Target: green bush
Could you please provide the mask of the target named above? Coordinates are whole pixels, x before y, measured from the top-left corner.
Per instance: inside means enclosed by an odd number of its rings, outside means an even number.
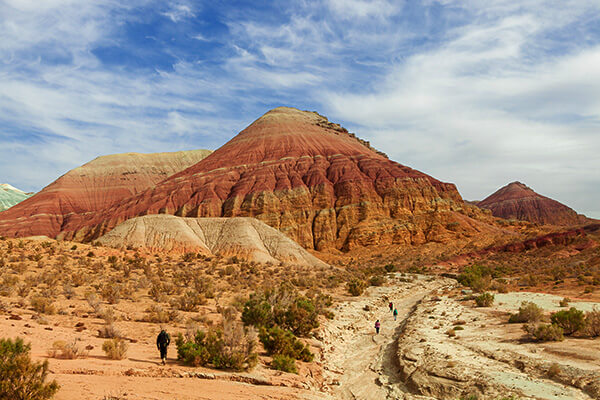
[[[272,307],[263,294],[259,293],[255,293],[250,296],[250,298],[244,305],[242,313],[242,320],[245,325],[251,325],[257,327],[271,327],[274,323],[274,319]]]
[[[186,338],[181,334],[177,335],[176,342],[178,354],[178,359],[187,365],[194,366],[211,366],[218,369],[228,369],[240,371],[249,369],[255,365],[257,361],[256,344],[255,338],[240,325],[233,328],[226,326],[223,328],[214,328],[205,333],[203,330],[197,330],[193,338]]]
[[[492,275],[492,271],[489,267],[480,265],[473,265],[471,266],[467,266],[463,271],[457,278],[458,282],[465,286],[471,287],[474,290],[480,292],[485,290],[490,287]]]
[[[301,342],[290,332],[275,326],[268,329],[262,327],[259,337],[269,355],[284,355],[289,357],[307,362],[313,361],[314,356],[310,351],[308,347]]]
[[[583,311],[577,309],[572,307],[568,310],[564,310],[556,312],[551,315],[551,322],[556,325],[562,328],[565,335],[571,335],[578,332],[583,331],[586,325],[585,317]]]
[[[275,321],[281,325],[281,326],[290,330],[297,336],[308,336],[312,330],[317,328],[319,325],[317,318],[318,318],[318,314],[312,301],[305,297],[297,297],[289,307],[284,311],[275,314]]]
[[[60,386],[54,381],[46,384],[46,380],[48,373],[48,361],[41,363],[32,361],[30,357],[31,345],[25,344],[21,338],[18,338],[13,341],[10,339],[0,339],[0,400],[40,400],[51,399],[58,390]]]
[[[296,364],[295,359],[285,355],[275,355],[271,363],[271,369],[297,374],[298,373]]]
[[[489,307],[493,305],[495,297],[494,295],[486,292],[480,295],[475,298],[475,301],[478,307]]]
[[[357,279],[354,279],[347,283],[347,289],[349,293],[353,296],[359,296],[363,293],[366,288],[366,284],[364,282]]]
[[[394,264],[386,264],[384,267],[384,268],[386,271],[387,272],[393,272],[397,269],[396,268]]]
[[[517,314],[512,314],[509,319],[508,323],[526,323],[537,322],[541,320],[543,316],[543,310],[533,302],[522,302]]]
[[[527,334],[531,337],[532,340],[537,341],[543,342],[550,341],[560,341],[564,340],[563,332],[562,328],[554,324],[542,324],[538,325],[534,324],[526,324],[523,328]]]
[[[291,331],[296,335],[301,336],[308,336],[312,330],[318,327],[318,317],[319,311],[315,305],[314,301],[309,298],[299,295],[288,287],[284,286],[279,288],[261,293],[255,293],[251,295],[249,300],[245,304],[242,313],[242,321],[247,325],[252,325],[258,328],[270,328],[276,325]],[[324,309],[323,304],[319,304],[322,312]]]

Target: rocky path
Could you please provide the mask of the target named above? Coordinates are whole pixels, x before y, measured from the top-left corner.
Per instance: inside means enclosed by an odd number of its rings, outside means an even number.
[[[405,390],[397,373],[398,369],[396,359],[396,341],[410,312],[425,296],[447,285],[448,281],[419,278],[411,282],[404,282],[397,276],[389,286],[369,288],[367,294],[339,305],[334,309],[335,319],[323,329],[325,384],[325,388],[334,399],[371,399],[402,398]],[[388,301],[392,301],[400,312],[396,322],[388,307]],[[378,318],[381,323],[381,331],[379,335],[375,334],[374,323]]]

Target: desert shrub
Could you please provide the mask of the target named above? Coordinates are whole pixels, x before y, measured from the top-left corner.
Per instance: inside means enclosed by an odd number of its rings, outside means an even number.
[[[393,272],[397,269],[396,268],[394,264],[386,264],[384,267],[385,271],[388,272]]]
[[[523,328],[532,340],[537,341],[543,342],[550,341],[560,341],[564,340],[563,332],[562,328],[554,324],[526,324]]]
[[[491,290],[495,290],[499,293],[508,293],[509,289],[507,283],[503,280],[496,280],[498,281],[493,281],[490,287]]]
[[[572,307],[568,310],[564,310],[556,312],[551,315],[551,322],[562,328],[565,335],[571,335],[578,332],[582,331],[585,327],[585,317],[583,311],[577,309]]]
[[[208,333],[202,330],[197,330],[193,338],[186,338],[181,334],[177,335],[176,342],[178,354],[178,359],[187,365],[194,366],[211,366],[218,369],[247,370],[255,365],[257,361],[256,344],[256,339],[255,334],[247,330],[240,324],[229,323],[230,327],[208,329]]]
[[[312,301],[305,297],[297,297],[291,305],[283,312],[276,313],[275,319],[281,326],[291,330],[296,336],[307,336],[311,331],[319,326],[318,319],[318,314]]]
[[[369,281],[370,286],[381,286],[385,283],[385,279],[383,276],[379,275],[374,275],[376,276],[372,276]]]
[[[481,292],[489,288],[491,281],[492,276],[492,272],[490,268],[486,266],[478,265],[474,265],[470,266],[467,266],[463,271],[458,277],[457,279],[462,285],[470,287],[476,291]]]
[[[349,293],[353,296],[359,296],[363,293],[366,288],[366,284],[362,281],[357,279],[354,279],[347,283],[347,289]]]
[[[245,304],[242,313],[242,321],[247,325],[252,325],[256,327],[271,327],[274,323],[273,308],[269,301],[267,300],[265,295],[261,293],[253,293]]]
[[[593,311],[587,312],[585,317],[586,327],[585,332],[587,336],[592,337],[600,337],[600,310],[594,309]]]
[[[128,345],[126,341],[122,339],[118,338],[112,338],[114,339],[107,340],[102,344],[102,349],[108,358],[114,360],[121,360],[125,358],[128,349]]]
[[[119,329],[112,323],[105,323],[98,331],[98,337],[103,338],[111,339],[114,338],[122,338],[123,336]]]
[[[557,376],[562,372],[559,364],[555,363],[552,363],[548,369],[547,372],[547,374],[549,378],[553,378]]]
[[[55,313],[56,311],[55,307],[51,299],[45,296],[36,295],[30,298],[30,304],[35,311],[42,314],[46,314],[51,315]]]
[[[171,301],[171,305],[175,308],[179,310],[189,312],[193,312],[197,311],[200,305],[206,304],[206,298],[201,294],[194,290],[188,290],[182,295],[175,298]]]
[[[298,295],[296,291],[287,286],[283,285],[278,288],[252,294],[249,299],[245,304],[242,313],[242,321],[247,325],[252,325],[258,328],[264,327],[270,328],[276,325],[289,330],[296,335],[303,336],[309,335],[311,331],[319,326],[318,321],[318,310],[312,299]],[[319,301],[327,302],[327,298],[321,298]]]
[[[64,341],[60,340],[54,342],[51,349],[48,351],[48,355],[53,358],[72,359],[83,358],[87,356],[87,351],[79,346],[76,340],[68,343]]]
[[[495,297],[494,295],[486,292],[480,295],[475,298],[476,305],[479,307],[488,307],[492,306],[494,301]]]
[[[298,373],[296,363],[294,358],[282,354],[278,354],[273,357],[270,365],[272,369],[296,374]]]
[[[543,310],[533,302],[523,302],[520,307],[518,313],[512,314],[509,318],[509,323],[528,323],[537,322],[541,320],[543,316]]]
[[[268,329],[262,327],[259,337],[269,355],[283,355],[307,362],[311,362],[315,356],[310,351],[308,347],[301,342],[290,332],[275,326]]]
[[[146,311],[146,315],[143,320],[147,322],[158,323],[166,323],[170,322],[177,321],[181,318],[180,314],[175,310],[166,310],[162,307],[158,305],[151,305]]]
[[[41,362],[33,362],[30,357],[31,348],[30,344],[25,345],[22,339],[17,338],[13,341],[10,339],[0,339],[0,399],[5,400],[40,400],[51,399],[58,390],[60,386],[54,381],[46,383],[46,380],[49,370],[47,361]]]
[[[102,286],[100,293],[101,297],[110,304],[116,304],[120,301],[122,293],[122,289],[121,285],[120,285],[115,282],[108,282]]]

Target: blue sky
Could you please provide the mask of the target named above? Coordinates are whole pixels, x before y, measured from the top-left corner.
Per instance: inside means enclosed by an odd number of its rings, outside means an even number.
[[[480,199],[515,179],[590,216],[600,216],[600,3],[587,0],[425,0],[421,1],[355,0],[223,1],[161,0],[0,0],[0,180],[26,190],[38,190],[65,172],[100,155],[130,151],[149,152],[218,147],[269,109],[282,105],[315,110],[352,130],[397,161],[456,184],[465,199]]]

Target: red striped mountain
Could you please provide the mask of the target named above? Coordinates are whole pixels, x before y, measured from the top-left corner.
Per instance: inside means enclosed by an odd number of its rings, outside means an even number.
[[[184,217],[254,217],[283,232],[306,248],[322,249],[334,247],[340,249],[375,244],[404,243],[411,244],[446,240],[456,235],[457,225],[464,225],[467,231],[478,231],[477,222],[458,212],[480,212],[478,208],[465,205],[454,184],[441,182],[423,173],[389,160],[385,155],[371,148],[369,144],[315,112],[280,107],[267,113],[205,159],[118,205],[91,217],[89,221],[69,221],[61,237],[82,240],[94,240],[128,218],[149,214],[171,214]]]
[[[82,224],[93,216],[97,211],[109,208],[131,196],[137,194],[176,173],[198,162],[211,153],[207,150],[194,150],[169,153],[142,154],[136,153],[119,154],[100,157],[80,167],[71,170],[38,193],[6,211],[0,213],[0,234],[7,236],[22,236],[45,235],[51,237],[57,236],[67,224]]]
[[[485,199],[477,203],[479,207],[491,210],[492,214],[497,217],[507,219],[515,219],[528,221],[541,224],[558,225],[568,226],[588,222],[588,220],[585,216],[577,214],[574,210],[563,204],[557,201],[541,195],[537,193],[523,183],[517,182],[513,182],[500,189]]]

